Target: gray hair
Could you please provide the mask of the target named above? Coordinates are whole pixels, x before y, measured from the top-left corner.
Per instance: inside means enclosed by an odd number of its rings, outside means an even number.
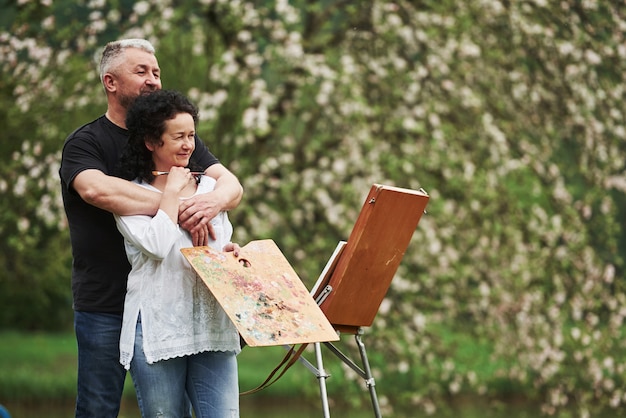
[[[124,39],[121,40],[110,42],[106,45],[102,53],[99,69],[100,69],[100,78],[102,83],[105,74],[118,64],[119,59],[128,48],[134,48],[143,50],[152,54],[155,54],[155,48],[150,42],[144,39]]]

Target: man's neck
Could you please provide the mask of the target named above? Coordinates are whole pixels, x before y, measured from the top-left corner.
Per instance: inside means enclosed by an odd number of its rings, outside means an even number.
[[[106,112],[104,116],[116,125],[124,129],[126,129],[125,121],[126,113],[125,111],[117,110],[110,107],[109,107]]]

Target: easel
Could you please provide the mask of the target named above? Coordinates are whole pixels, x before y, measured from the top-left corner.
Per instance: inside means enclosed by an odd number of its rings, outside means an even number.
[[[361,359],[362,368],[330,342],[323,343],[329,350],[363,379],[369,391],[373,409],[376,417],[381,417],[374,381],[367,356],[365,345],[362,340],[363,328],[371,326],[406,250],[428,202],[429,198],[422,188],[418,191],[374,184],[367,197],[347,242],[341,241],[328,261],[311,293],[320,308],[336,331],[354,335]],[[317,341],[314,345],[317,368],[301,356],[300,359],[318,378],[324,417],[330,417],[326,386],[326,380],[329,376],[324,369],[321,343]]]
[[[364,379],[369,390],[376,417],[381,416],[373,378],[362,338],[363,328],[371,325],[408,246],[429,199],[427,192],[374,184],[367,197],[347,242],[340,242],[310,294],[273,240],[253,241],[242,247],[240,257],[233,257],[207,247],[182,248],[181,252],[211,291],[249,346],[303,344],[296,354],[289,353],[281,375],[298,359],[318,377],[324,417],[330,417],[326,387],[327,374],[324,369],[321,348],[322,342],[334,354]],[[363,369],[330,342],[340,340],[339,333],[353,334],[360,352]],[[314,344],[317,368],[299,355],[309,342]],[[257,390],[272,382],[273,373]]]

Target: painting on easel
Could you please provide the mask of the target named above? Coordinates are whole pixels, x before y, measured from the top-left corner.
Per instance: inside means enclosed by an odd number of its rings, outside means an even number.
[[[338,335],[276,244],[271,240],[260,240],[250,242],[242,248],[239,256],[214,250],[209,247],[197,247],[180,249],[183,254],[216,298],[249,346],[262,346],[285,345],[339,340]]]

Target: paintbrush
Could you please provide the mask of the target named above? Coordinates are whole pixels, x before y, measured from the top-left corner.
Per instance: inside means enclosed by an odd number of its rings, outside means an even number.
[[[167,171],[152,171],[152,174],[155,176],[166,175],[170,173]],[[195,176],[198,175],[204,175],[204,172],[190,172],[190,174]]]

